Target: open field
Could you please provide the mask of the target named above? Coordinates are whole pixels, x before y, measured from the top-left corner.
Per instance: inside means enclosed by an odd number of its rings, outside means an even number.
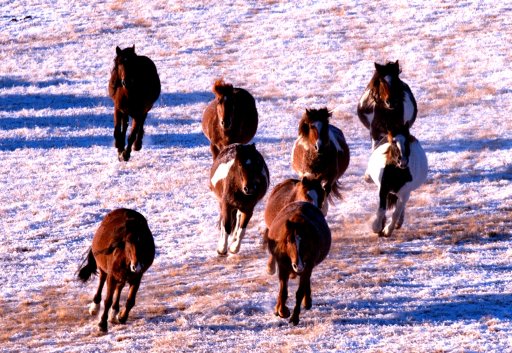
[[[86,1],[0,1],[0,187],[0,283],[0,352],[269,352],[512,352],[512,120],[509,116],[512,109],[512,6],[508,1],[412,2],[398,1],[381,6],[371,1],[301,1],[294,4],[278,0],[217,2],[100,0]],[[278,277],[265,274],[266,251],[261,244],[264,202],[258,204],[238,256],[216,257],[218,205],[207,185],[211,160],[208,142],[201,132],[201,114],[212,97],[211,85],[218,76],[250,91],[256,98],[261,123],[254,141],[269,165],[272,186],[294,174],[290,167],[290,154],[300,117],[306,108],[334,108],[332,123],[343,130],[351,150],[351,164],[342,179],[343,200],[330,207],[327,219],[334,238],[329,256],[312,275],[313,309],[302,312],[298,327],[272,315],[278,289]],[[377,189],[362,180],[370,150],[369,135],[356,116],[356,104],[373,72],[373,63],[400,60],[403,80],[409,84],[418,102],[419,114],[412,131],[425,148],[429,161],[428,182],[410,196],[404,227],[388,239],[379,238],[369,230],[377,205]],[[107,335],[96,334],[97,320],[86,313],[96,286],[96,279],[84,285],[75,280],[75,273],[104,214],[118,207],[134,208],[146,216],[157,243],[157,257],[144,279],[127,325],[110,325]],[[106,92],[116,48],[135,44],[137,53],[154,59],[160,75],[163,90],[147,121],[143,148],[127,163],[119,163],[113,144],[113,105]],[[290,289],[289,307],[294,305],[295,282]]]

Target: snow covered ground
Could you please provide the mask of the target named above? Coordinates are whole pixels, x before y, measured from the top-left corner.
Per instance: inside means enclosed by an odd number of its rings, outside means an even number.
[[[0,351],[11,352],[136,352],[503,352],[512,350],[512,231],[512,70],[512,4],[508,1],[399,1],[382,4],[371,1],[229,1],[219,2],[98,0],[88,1],[0,1],[0,235]],[[276,277],[265,274],[266,252],[261,243],[264,201],[257,208],[238,256],[216,257],[218,205],[207,184],[211,159],[208,144],[200,129],[201,113],[210,99],[212,82],[219,77],[249,90],[256,98],[261,121],[254,141],[269,165],[272,186],[294,174],[290,167],[290,154],[300,116],[306,108],[325,107],[336,110],[331,122],[343,130],[352,152],[351,164],[342,179],[344,199],[330,208],[327,220],[334,236],[330,256],[313,271],[313,309],[301,313],[301,322],[295,328],[272,314],[279,284]],[[412,130],[427,152],[430,168],[427,183],[411,195],[404,227],[388,239],[377,238],[368,228],[377,206],[376,187],[362,181],[370,148],[369,135],[355,115],[356,104],[373,72],[373,61],[400,60],[403,80],[409,84],[418,101],[419,116]],[[96,334],[97,320],[86,312],[97,282],[79,283],[73,277],[104,214],[117,207],[134,208],[146,216],[156,239],[158,257],[143,279],[136,305],[126,325],[110,325],[107,335]],[[119,163],[113,145],[112,105],[106,88],[116,48],[135,45],[138,53],[154,59],[162,82],[162,95],[148,117],[143,148],[127,163]],[[295,283],[291,284],[289,306],[294,306]]]

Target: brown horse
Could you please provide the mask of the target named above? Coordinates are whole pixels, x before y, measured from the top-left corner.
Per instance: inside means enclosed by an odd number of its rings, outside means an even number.
[[[358,103],[357,109],[358,117],[365,127],[369,129],[372,142],[372,150],[376,148],[377,143],[385,137],[389,129],[393,129],[404,125],[407,121],[412,127],[417,115],[417,105],[410,87],[398,77],[401,71],[398,60],[395,62],[389,62],[385,65],[374,63],[376,69],[374,74]]]
[[[231,144],[223,149],[214,161],[210,175],[210,188],[215,194],[219,201],[220,211],[220,226],[221,230],[217,248],[218,255],[226,255],[229,236],[234,233],[229,249],[230,253],[238,253],[241,242],[245,234],[247,226],[256,205],[264,196],[269,186],[269,172],[266,164],[262,156],[257,150],[254,144],[247,145],[241,144]]]
[[[233,143],[240,143],[244,144],[249,143],[256,133],[258,122],[258,114],[253,96],[247,91],[241,88],[234,88],[232,84],[227,84],[221,79],[214,81],[213,90],[216,98],[209,103],[203,114],[202,125],[203,132],[210,142],[210,148],[214,160],[225,145],[226,146]]]
[[[104,311],[98,324],[100,331],[107,332],[107,319],[112,322],[126,323],[130,311],[135,304],[135,299],[143,274],[152,264],[155,254],[155,247],[153,237],[146,220],[140,213],[129,209],[116,209],[105,216],[94,236],[91,247],[85,260],[78,272],[79,279],[85,282],[99,269],[99,284],[89,309],[90,315],[96,315],[99,310],[103,285],[107,282],[107,291],[104,303]],[[130,287],[125,307],[123,311],[119,313],[121,291],[127,281]]]
[[[344,173],[349,165],[350,157],[350,152],[344,136],[341,130],[329,123],[331,113],[325,108],[317,110],[315,109],[307,110],[299,122],[299,128],[298,137],[294,143],[292,153],[292,168],[302,177],[320,180],[326,192],[327,197],[332,201],[334,197],[341,198],[338,180]]]
[[[322,209],[325,199],[325,192],[319,180],[303,178],[301,180],[295,179],[287,179],[275,186],[272,191],[267,201],[264,216],[266,227],[264,234],[264,238],[267,238],[269,229],[274,219],[281,209],[282,209],[289,204],[296,201],[304,201],[309,202]],[[271,254],[267,266],[267,271],[270,275],[275,273],[275,259]]]
[[[142,141],[144,133],[143,127],[148,113],[159,96],[161,89],[160,81],[156,67],[152,60],[145,56],[138,56],[135,52],[135,46],[121,50],[119,47],[116,47],[116,56],[108,87],[110,96],[114,103],[114,129],[115,147],[117,148],[119,160],[129,161],[131,150],[139,151],[142,147]],[[132,116],[132,128],[125,148],[125,142],[129,116]]]
[[[301,303],[308,309],[312,308],[311,289],[311,275],[314,267],[323,261],[329,252],[331,244],[331,232],[321,211],[311,203],[302,201],[296,201],[285,206],[274,219],[270,227],[266,240],[271,257],[275,258],[277,262],[280,287],[274,314],[284,318],[290,317],[290,311],[286,305],[288,294],[288,281],[291,275],[295,274],[300,276],[295,305],[290,321],[293,325],[298,325]]]

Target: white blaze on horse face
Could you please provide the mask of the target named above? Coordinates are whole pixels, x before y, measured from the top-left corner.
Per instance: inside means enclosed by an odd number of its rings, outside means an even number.
[[[297,235],[295,237],[296,255],[296,259],[292,259],[292,267],[295,272],[299,274],[303,272],[304,270],[304,265],[300,255],[300,245],[301,237]]]
[[[323,123],[319,121],[317,121],[311,124],[316,128],[317,132],[317,139],[315,142],[315,146],[318,151],[322,146],[321,133],[323,127]]]
[[[219,164],[211,180],[212,185],[215,187],[218,182],[226,178],[231,168],[235,161],[233,158],[232,160],[228,161],[229,162]]]

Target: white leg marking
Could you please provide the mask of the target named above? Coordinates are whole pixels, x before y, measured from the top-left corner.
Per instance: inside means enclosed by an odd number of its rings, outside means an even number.
[[[97,304],[93,302],[91,302],[89,306],[89,311],[90,315],[94,315],[93,316],[97,314],[100,308],[100,304]]]
[[[215,171],[215,172],[211,180],[212,185],[215,187],[218,182],[226,178],[228,174],[230,169],[234,163],[234,159],[228,162],[220,164]]]
[[[109,311],[109,315],[108,318],[109,322],[114,323],[119,323],[118,316],[119,312],[118,311],[111,308]]]
[[[385,214],[385,210],[379,208],[375,219],[372,224],[372,231],[375,233],[380,233],[382,230],[384,226],[384,224],[386,220]]]
[[[238,210],[237,209],[236,221],[236,225],[235,227],[233,240],[229,248],[230,253],[231,253],[235,254],[239,252],[241,244],[241,240],[242,240],[245,234],[246,229],[245,228],[241,228],[241,222],[242,214],[243,213]]]
[[[221,225],[221,230],[220,235],[218,240],[217,249],[218,254],[223,255],[225,255],[227,251],[227,247],[228,239],[229,234],[226,233],[223,222]]]

